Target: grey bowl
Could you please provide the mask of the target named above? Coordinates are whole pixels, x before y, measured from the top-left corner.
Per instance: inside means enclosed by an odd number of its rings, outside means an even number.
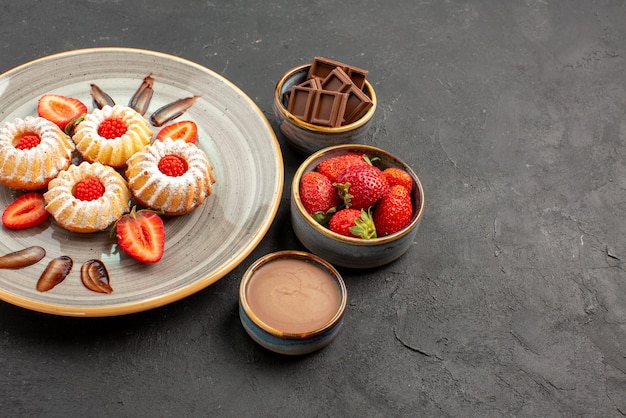
[[[294,86],[304,82],[311,65],[305,64],[291,69],[284,74],[276,85],[274,92],[274,100],[273,104],[275,117],[280,130],[288,141],[289,145],[299,152],[307,155],[332,145],[354,143],[359,143],[367,131],[377,106],[376,94],[370,83],[366,79],[363,91],[371,99],[373,106],[359,119],[353,123],[336,127],[321,126],[308,123],[296,117],[288,111],[284,99],[284,93]]]
[[[290,217],[294,232],[301,243],[311,252],[325,259],[334,265],[351,268],[372,268],[387,264],[402,256],[410,247],[414,241],[424,212],[425,196],[421,182],[411,167],[389,152],[373,146],[358,144],[343,144],[323,149],[309,156],[300,166],[296,172],[292,181],[290,203]],[[350,152],[357,152],[379,157],[382,167],[400,167],[409,173],[413,179],[414,183],[412,194],[412,201],[414,209],[414,215],[408,226],[392,235],[367,240],[343,236],[335,233],[316,222],[306,211],[300,199],[299,190],[300,179],[306,172],[313,171],[322,160]]]
[[[252,339],[265,348],[274,352],[287,355],[298,355],[307,354],[325,347],[336,337],[341,327],[347,304],[347,291],[341,276],[331,264],[317,256],[301,251],[286,250],[265,255],[257,260],[246,270],[240,284],[239,293],[239,313],[241,322],[245,330]],[[337,296],[336,306],[331,306],[330,313],[331,317],[321,325],[309,330],[297,332],[280,329],[275,325],[263,320],[259,312],[255,311],[250,292],[254,292],[255,287],[250,285],[252,278],[258,270],[269,263],[286,259],[293,259],[307,262],[320,269],[322,273],[327,275],[336,286]],[[299,288],[298,292],[289,293],[294,298],[307,297],[306,291]],[[294,270],[288,273],[294,276],[303,273]],[[273,299],[263,294],[265,300]],[[328,284],[332,288],[336,288],[332,284]],[[260,276],[255,280],[261,280]]]

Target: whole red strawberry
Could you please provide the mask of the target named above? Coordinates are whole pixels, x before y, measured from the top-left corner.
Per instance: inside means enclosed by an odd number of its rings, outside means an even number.
[[[395,167],[390,167],[383,170],[383,174],[387,179],[391,187],[392,186],[398,184],[404,186],[410,193],[413,185],[413,180],[409,173],[402,169]]]
[[[329,178],[331,182],[336,182],[340,174],[348,167],[354,165],[370,165],[369,160],[366,156],[356,153],[349,153],[329,158],[319,163],[316,170]]]
[[[340,195],[343,199],[346,207],[357,209],[367,209],[375,205],[378,200],[388,192],[389,188],[389,184],[379,168],[369,165],[359,166],[350,166],[343,171],[335,184]]]
[[[410,223],[413,215],[413,210],[410,192],[402,185],[393,185],[386,195],[382,197],[374,209],[373,220],[376,227],[377,236],[381,237],[387,235],[392,234],[402,229]]]
[[[330,180],[322,174],[315,171],[304,173],[300,181],[299,189],[300,199],[307,213],[313,216],[316,221],[325,225],[328,221],[329,215],[335,212],[339,205],[339,197]]]
[[[335,213],[330,219],[328,226],[330,230],[341,235],[351,237],[368,239],[371,238],[376,238],[376,231],[370,212],[363,210],[348,208],[344,208]]]

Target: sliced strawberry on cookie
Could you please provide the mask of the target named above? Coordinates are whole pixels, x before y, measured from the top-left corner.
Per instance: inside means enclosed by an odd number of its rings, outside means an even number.
[[[11,229],[26,229],[37,225],[47,220],[50,214],[45,209],[45,202],[42,194],[35,192],[30,192],[20,196],[7,206],[2,215],[2,222],[5,227]]]
[[[74,195],[77,199],[85,201],[90,201],[95,200],[103,196],[105,192],[105,188],[101,181],[96,177],[88,177],[76,183],[74,190]]]
[[[37,109],[38,115],[56,124],[61,129],[67,132],[66,128],[70,123],[74,124],[74,122],[87,113],[87,109],[86,105],[76,98],[53,94],[46,94],[39,99]]]
[[[30,149],[36,147],[41,141],[40,137],[37,135],[32,134],[34,135],[26,135],[19,139],[19,141],[15,144],[15,148],[23,150],[28,149]]]
[[[165,235],[163,221],[157,213],[146,210],[137,211],[134,206],[130,213],[122,216],[117,222],[116,227],[116,235],[118,244],[122,250],[135,259],[144,263],[155,263],[161,259],[164,251],[164,247]]]
[[[195,144],[197,139],[198,133],[198,129],[196,123],[192,121],[188,120],[177,122],[166,126],[161,129],[156,135],[156,139],[161,141],[168,137],[174,140],[181,139],[187,142]]]
[[[122,136],[127,132],[128,128],[125,122],[120,118],[110,117],[103,120],[98,127],[97,131],[100,136],[107,139],[113,139],[118,138]]]

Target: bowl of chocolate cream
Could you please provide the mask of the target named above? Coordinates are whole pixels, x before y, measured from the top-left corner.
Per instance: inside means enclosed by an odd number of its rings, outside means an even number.
[[[286,72],[275,85],[273,106],[275,117],[280,130],[292,148],[306,156],[331,145],[360,142],[368,130],[377,105],[376,95],[372,86],[367,79],[368,71],[331,59],[316,56],[311,63],[295,67]]]
[[[239,295],[239,313],[241,322],[245,330],[254,341],[267,349],[277,353],[288,355],[299,355],[311,353],[328,345],[336,336],[342,324],[347,302],[347,291],[341,276],[332,265],[316,255],[301,251],[286,250],[268,254],[255,261],[245,272],[240,284]]]

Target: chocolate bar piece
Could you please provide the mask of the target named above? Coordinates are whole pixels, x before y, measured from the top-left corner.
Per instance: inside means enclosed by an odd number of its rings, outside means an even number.
[[[303,87],[306,87],[314,89],[322,89],[321,81],[317,78],[312,78],[305,81],[300,84],[299,85]]]
[[[337,61],[326,58],[320,57],[315,57],[308,72],[307,79],[316,78],[323,80],[329,75],[331,71],[338,67],[343,69],[346,73],[348,69],[347,65]]]
[[[317,90],[315,96],[310,122],[318,125],[334,127],[341,125],[344,115],[348,97],[348,94],[334,91],[322,90]]]
[[[315,94],[318,90],[307,87],[302,87],[298,85],[291,88],[289,92],[287,110],[295,116],[307,122],[310,120]]]
[[[348,93],[348,99],[342,124],[348,124],[357,120],[366,113],[369,108],[373,105],[370,98],[359,88],[353,82],[347,74],[341,68],[336,68],[322,81],[322,89],[337,91]]]
[[[324,80],[335,68],[339,68],[345,72],[358,89],[362,89],[368,74],[368,71],[357,67],[348,65],[344,63],[326,58],[319,57],[315,57],[307,75],[307,79],[313,78],[317,78]]]
[[[303,121],[317,125],[335,127],[355,122],[365,114],[373,105],[371,98],[362,91],[368,71],[333,60],[319,57],[315,57],[307,75],[307,79],[284,93],[283,103],[287,103],[287,110]]]
[[[356,87],[360,89],[363,89],[368,73],[367,70],[360,69],[356,67],[349,67],[347,73],[350,78],[353,82]]]
[[[337,67],[330,72],[326,78],[325,77],[321,84],[322,89],[343,92],[349,91],[354,84],[350,78],[341,68]]]
[[[317,89],[321,89],[321,82],[317,79],[314,78],[301,83],[297,86],[309,88],[317,90]],[[289,99],[291,92],[294,89],[292,88],[283,93],[283,103],[289,103]]]
[[[371,99],[360,89],[352,87],[347,93],[348,95],[344,117],[343,124],[349,124],[355,122],[365,114],[373,105]]]

